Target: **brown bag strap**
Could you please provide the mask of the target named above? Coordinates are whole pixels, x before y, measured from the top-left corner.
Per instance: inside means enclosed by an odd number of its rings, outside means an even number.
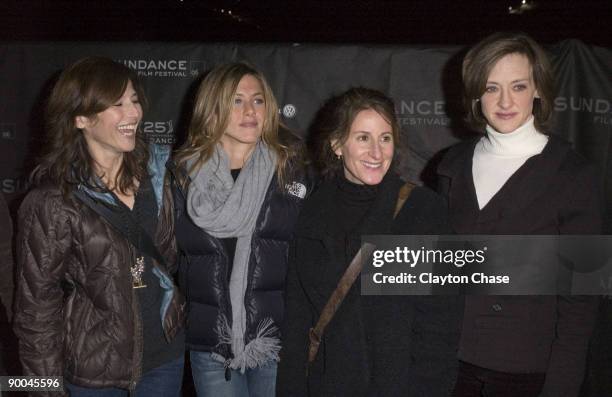
[[[334,316],[349,290],[356,280],[363,268],[364,263],[374,250],[375,246],[370,243],[365,243],[358,251],[341,278],[336,288],[325,305],[315,326],[309,330],[309,341],[307,371],[308,376],[308,368],[315,359],[317,354],[324,331],[327,326]],[[393,217],[395,219],[410,195],[415,186],[414,184],[407,182],[399,190]]]
[[[401,210],[405,202],[406,202],[416,185],[413,184],[409,182],[406,182],[400,189],[398,193],[398,196],[395,209],[394,212],[393,219],[395,219]]]

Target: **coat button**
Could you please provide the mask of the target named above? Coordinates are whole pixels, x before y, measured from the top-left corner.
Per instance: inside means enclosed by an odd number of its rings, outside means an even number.
[[[492,309],[497,312],[501,311],[502,310],[502,306],[499,304],[497,303],[492,305]]]

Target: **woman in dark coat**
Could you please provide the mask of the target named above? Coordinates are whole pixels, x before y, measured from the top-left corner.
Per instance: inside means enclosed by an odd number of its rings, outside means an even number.
[[[367,234],[444,234],[448,231],[445,205],[439,196],[424,187],[415,187],[394,221],[393,215],[400,188],[405,184],[391,169],[399,134],[392,101],[380,92],[363,88],[354,88],[331,100],[320,113],[318,160],[324,179],[305,204],[300,216],[291,252],[286,295],[286,320],[282,329],[283,345],[278,371],[277,390],[279,396],[360,396],[369,395],[447,396],[452,386],[456,356],[453,340],[458,338],[459,310],[453,310],[456,300],[426,297],[384,296],[361,296],[358,281],[354,284],[324,333],[318,353],[306,376],[308,332],[316,323],[321,311],[360,245],[361,236]]]
[[[25,198],[19,210],[17,246],[17,268],[14,323],[24,375],[46,378],[56,376],[63,377],[67,393],[47,392],[35,395],[69,395],[73,397],[180,396],[184,357],[183,317],[184,300],[172,280],[176,255],[172,201],[169,187],[164,184],[165,164],[171,148],[145,143],[139,128],[142,117],[143,90],[132,70],[107,58],[87,56],[63,70],[48,100],[46,116],[49,140],[48,151],[32,174],[35,187]]]
[[[196,391],[199,396],[269,396],[274,394],[278,353],[281,347],[279,329],[283,314],[283,295],[289,244],[301,205],[309,187],[300,172],[298,146],[289,143],[280,126],[277,102],[270,87],[262,73],[245,63],[238,62],[218,66],[208,74],[199,87],[186,143],[177,154],[174,183],[177,241],[180,252],[179,265],[182,284],[186,292],[189,314],[186,339]]]
[[[448,197],[452,225],[459,234],[549,235],[564,234],[596,234],[601,232],[601,213],[594,172],[584,159],[558,138],[543,134],[552,111],[553,97],[551,69],[544,52],[533,40],[522,34],[495,34],[483,40],[468,52],[463,64],[463,76],[469,120],[474,128],[487,131],[485,135],[476,141],[461,144],[451,149],[439,167],[443,193]],[[455,396],[577,396],[583,377],[587,347],[594,320],[596,303],[592,297],[568,296],[468,296],[466,300],[463,326],[459,352],[460,368]]]

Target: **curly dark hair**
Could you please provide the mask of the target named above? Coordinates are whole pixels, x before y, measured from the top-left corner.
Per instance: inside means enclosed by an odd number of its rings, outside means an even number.
[[[329,99],[318,112],[311,130],[311,139],[310,146],[315,166],[322,177],[329,178],[339,174],[343,169],[342,161],[338,160],[334,150],[343,145],[348,138],[351,126],[359,112],[370,109],[374,110],[392,126],[392,134],[395,146],[399,145],[400,135],[400,129],[396,118],[393,100],[380,91],[363,87],[354,87],[342,93]]]

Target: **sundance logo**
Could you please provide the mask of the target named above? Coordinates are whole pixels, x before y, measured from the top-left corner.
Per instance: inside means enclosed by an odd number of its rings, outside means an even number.
[[[555,106],[555,111],[562,112],[568,110],[589,112],[599,114],[607,114],[612,113],[612,106],[609,100],[595,98],[577,97],[557,97],[554,102]]]
[[[115,60],[136,71],[138,76],[143,77],[188,77],[192,74],[189,73],[187,60],[169,59],[126,59],[122,60]]]
[[[601,124],[612,125],[612,106],[611,101],[605,99],[581,97],[556,97],[554,103],[554,110],[558,112],[573,111],[587,113],[593,115],[593,119],[592,120],[594,124]]]
[[[190,64],[190,73],[193,78],[197,78],[200,74],[206,70],[206,63],[203,61],[191,61]]]
[[[440,100],[434,101],[426,100],[422,100],[414,101],[416,100],[406,101],[402,100],[399,105],[396,111],[399,115],[413,115],[428,116],[432,115],[445,116],[445,101]]]
[[[142,128],[144,133],[149,141],[158,144],[171,145],[175,143],[175,140],[173,124],[173,120],[166,121],[159,121],[155,122],[151,121],[144,122]]]
[[[410,101],[401,100],[396,107],[396,112],[400,125],[405,126],[417,126],[421,125],[426,126],[445,126],[449,125],[450,121],[445,112],[446,102],[441,100],[408,100]]]
[[[29,189],[30,185],[27,177],[23,177],[21,178],[8,178],[0,180],[0,187],[3,193],[7,194],[11,194],[24,192]]]

